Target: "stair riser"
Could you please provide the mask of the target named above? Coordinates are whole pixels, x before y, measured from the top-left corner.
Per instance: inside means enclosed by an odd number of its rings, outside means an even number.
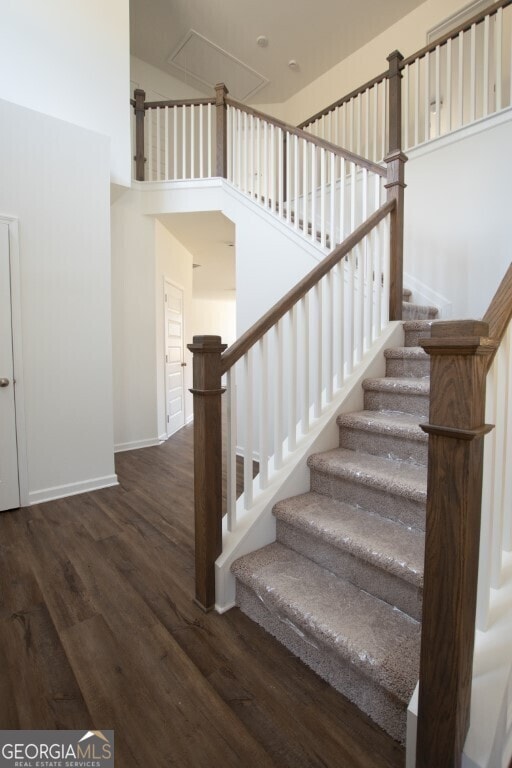
[[[430,359],[422,360],[402,358],[388,358],[386,361],[386,376],[394,378],[400,377],[415,378],[427,378],[430,374]]]
[[[366,390],[364,394],[364,406],[365,410],[403,412],[401,413],[417,414],[422,419],[427,419],[429,411],[429,398],[425,395],[406,394],[392,391],[384,391]]]
[[[310,559],[341,578],[346,579],[357,587],[394,606],[417,620],[421,620],[421,591],[414,585],[344,550],[306,532],[278,519],[277,524],[277,541]]]
[[[418,464],[427,465],[428,451],[428,443],[402,437],[395,437],[378,432],[354,429],[346,427],[340,427],[340,447],[375,455],[400,459],[414,462]]]
[[[430,329],[423,331],[405,330],[405,335],[404,346],[408,347],[412,347],[421,346],[421,342],[425,339],[431,338],[431,333]]]
[[[406,726],[406,708],[398,699],[341,658],[327,647],[320,644],[317,638],[307,638],[302,630],[293,626],[285,619],[280,618],[278,611],[273,611],[271,605],[261,600],[251,589],[237,581],[236,601],[241,610],[250,618],[261,626],[320,676],[356,705],[397,741],[404,743]]]
[[[359,506],[367,510],[423,531],[425,530],[425,503],[394,494],[388,490],[373,487],[362,482],[355,482],[351,479],[323,473],[311,468],[311,490],[355,506]]]

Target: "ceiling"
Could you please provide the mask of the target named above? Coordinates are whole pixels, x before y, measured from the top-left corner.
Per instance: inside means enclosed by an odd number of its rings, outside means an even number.
[[[193,271],[193,295],[196,297],[222,299],[233,299],[235,292],[235,224],[218,211],[192,213],[176,213],[159,215],[158,219],[184,246],[192,255],[194,263],[198,265]]]
[[[268,103],[284,101],[422,3],[422,0],[281,0],[130,0],[131,50],[133,55],[172,75],[209,95],[215,82],[225,82],[234,98],[253,103]],[[268,46],[260,47],[256,41],[261,36],[268,38]],[[297,65],[293,70],[287,65],[293,59]]]

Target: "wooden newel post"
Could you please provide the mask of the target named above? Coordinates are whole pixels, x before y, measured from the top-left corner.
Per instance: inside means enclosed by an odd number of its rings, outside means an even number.
[[[484,436],[492,427],[485,425],[485,387],[488,361],[497,344],[488,338],[488,324],[480,321],[438,322],[432,326],[432,337],[421,344],[431,358],[431,396],[429,422],[421,427],[429,434],[425,561],[416,767],[421,768],[457,768],[461,763],[461,756],[469,723],[478,569]]]
[[[404,192],[406,185],[404,179],[404,168],[407,158],[399,149],[386,156],[385,161],[387,165],[387,180],[384,186],[387,191],[387,200],[395,199],[396,207],[391,214],[390,227],[390,282],[389,305],[389,320],[402,320],[403,283],[404,220]]]
[[[221,385],[221,355],[228,345],[222,344],[220,336],[194,336],[192,344],[186,345],[193,354],[193,386],[192,390],[194,410],[194,481],[195,515],[195,566],[196,602],[205,611],[211,610],[215,604],[215,562],[222,551],[222,448],[221,425],[221,396],[224,390]]]
[[[402,86],[401,82],[402,78],[400,67],[403,56],[399,51],[395,50],[386,58],[389,64],[388,81],[388,155],[384,158],[387,165],[387,181],[385,185],[388,200],[396,199],[396,210],[391,214],[390,281],[389,314],[391,320],[402,320],[403,285],[403,250],[404,228],[404,165],[408,158],[402,152],[401,128],[402,124],[401,92]]]
[[[135,162],[136,166],[135,170],[136,180],[144,181],[145,175],[144,139],[145,102],[145,91],[141,89],[134,90],[135,104],[134,110],[135,114]]]
[[[227,107],[225,99],[229,91],[224,83],[215,85],[216,123],[216,175],[223,178],[227,178]]]

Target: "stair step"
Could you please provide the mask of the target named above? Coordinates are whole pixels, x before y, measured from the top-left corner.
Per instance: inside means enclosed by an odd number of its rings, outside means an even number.
[[[361,589],[396,607],[419,621],[421,617],[421,602],[423,578],[424,534],[378,515],[314,492],[310,492],[277,503],[273,511],[277,521],[277,541],[307,557],[338,576],[351,582]]]
[[[382,410],[416,414],[423,419],[428,417],[429,409],[429,402],[430,380],[425,378],[407,377],[397,378],[389,377],[371,378],[363,380],[362,384],[364,391],[364,404],[365,410]]]
[[[279,543],[275,543],[241,558],[231,566],[237,580],[237,603],[247,615],[262,626],[334,687],[362,709],[394,738],[404,742],[407,705],[418,677],[420,626],[416,621]]]
[[[311,455],[307,462],[311,472],[311,490],[341,501],[358,506],[419,530],[425,530],[426,479],[425,467],[405,461],[381,457],[341,448],[332,450]]]
[[[431,337],[431,328],[435,320],[406,320],[403,324],[405,339],[405,346],[412,347],[410,346],[418,347],[420,340]]]
[[[419,426],[419,417],[415,414],[365,410],[365,411],[348,413],[338,416],[337,423],[340,429],[340,447],[371,454],[413,462],[424,465],[427,463],[428,437]]]
[[[434,319],[438,317],[438,308],[434,306],[416,304],[407,301],[403,301],[402,308],[402,316],[403,320],[411,320]]]
[[[386,349],[384,353],[386,361],[386,377],[411,377],[418,378],[429,377],[430,373],[430,357],[420,346],[407,346]]]

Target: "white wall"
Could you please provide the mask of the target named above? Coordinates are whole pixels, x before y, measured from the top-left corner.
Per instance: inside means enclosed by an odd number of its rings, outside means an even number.
[[[140,213],[142,192],[128,190],[113,203],[111,211],[112,241],[112,322],[113,344],[114,422],[114,437],[117,450],[153,444],[158,436],[156,405],[157,378],[155,352],[155,314],[156,310],[155,277],[155,223],[153,219]]]
[[[405,271],[418,281],[419,286],[438,293],[452,303],[452,318],[481,318],[512,258],[510,227],[512,160],[512,121],[497,125],[491,118],[486,125],[495,125],[479,133],[472,133],[456,142],[432,142],[426,149],[413,151],[406,166],[405,251]]]
[[[192,356],[186,345],[191,342],[193,333],[192,268],[192,255],[159,221],[155,220],[155,242],[156,264],[155,285],[156,307],[155,323],[156,335],[157,412],[158,434],[166,437],[165,349],[164,296],[163,286],[165,278],[183,290],[184,352],[183,359],[187,364],[184,370],[185,378],[185,420],[189,421],[193,414],[192,394],[188,391],[192,386]]]
[[[296,125],[381,73],[388,69],[387,56],[398,48],[405,58],[426,45],[426,35],[428,30],[457,11],[466,4],[463,0],[428,0],[353,54],[340,61],[339,63],[282,104],[261,104],[258,108]]]
[[[23,381],[28,471],[28,502],[35,502],[115,482],[113,456],[112,403],[109,209],[109,143],[106,138],[61,121],[0,100],[0,214],[19,218]]]
[[[44,0],[16,0],[2,4],[0,30],[0,98],[16,103],[101,133],[111,138],[111,178],[113,182],[128,185],[130,181],[129,64],[129,0]]]
[[[231,297],[225,300],[215,299],[209,299],[201,297],[192,299],[192,335],[217,335],[221,336],[223,343],[230,345],[236,340],[236,304],[235,291]]]

